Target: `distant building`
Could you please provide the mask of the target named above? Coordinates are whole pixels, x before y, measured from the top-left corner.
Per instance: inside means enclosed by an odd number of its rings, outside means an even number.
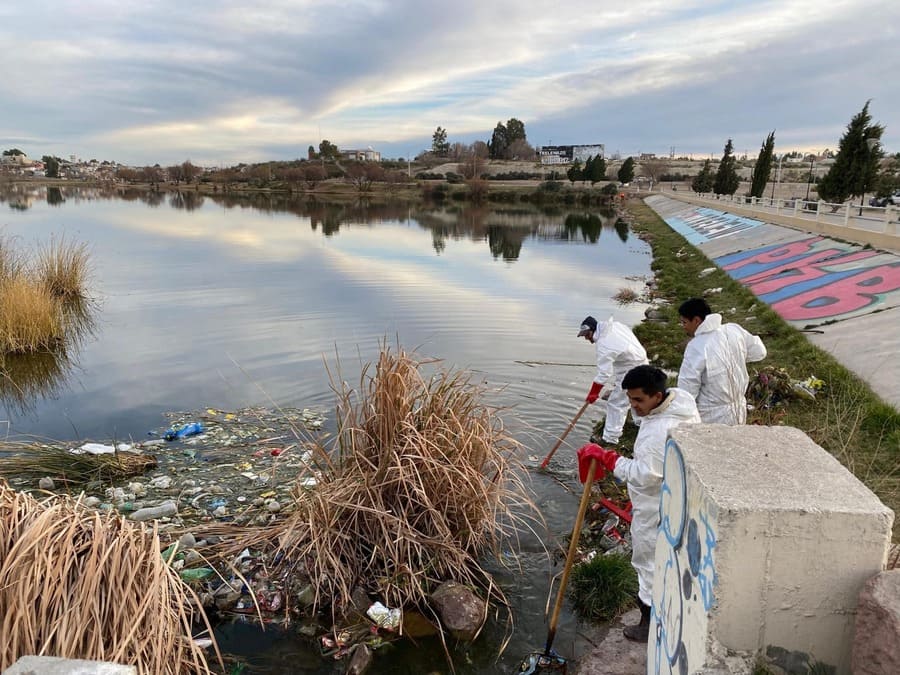
[[[341,151],[341,155],[343,159],[361,161],[366,161],[381,162],[381,153],[369,147],[363,150],[356,149],[344,150]]]
[[[33,161],[23,154],[19,155],[0,155],[0,163],[13,166],[20,166],[31,165]]]
[[[591,144],[589,145],[577,145],[545,146],[540,149],[541,165],[569,164],[577,160],[583,163],[590,157],[605,156],[605,146],[602,144]]]

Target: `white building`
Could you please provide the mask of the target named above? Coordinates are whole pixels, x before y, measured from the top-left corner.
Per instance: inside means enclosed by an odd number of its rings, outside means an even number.
[[[349,160],[364,161],[368,161],[381,162],[381,153],[375,150],[370,146],[363,150],[356,149],[342,150],[341,152],[342,158]]]

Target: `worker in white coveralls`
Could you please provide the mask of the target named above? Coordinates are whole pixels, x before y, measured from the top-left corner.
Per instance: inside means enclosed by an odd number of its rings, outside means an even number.
[[[686,348],[678,377],[678,387],[690,393],[695,399],[703,422],[737,425],[746,423],[746,395],[749,379],[746,363],[760,361],[766,357],[767,351],[761,339],[735,323],[722,323],[722,315],[712,312],[706,301],[701,298],[694,298],[683,302],[679,308],[682,326],[691,338]]]
[[[586,402],[593,404],[598,398],[604,385],[611,380],[615,382],[607,400],[607,409],[602,436],[602,441],[609,444],[615,444],[619,442],[629,409],[628,397],[621,386],[622,379],[627,372],[636,366],[648,363],[646,351],[629,327],[611,317],[606,321],[599,323],[592,316],[588,316],[582,321],[577,337],[583,337],[596,346],[597,372],[586,398]]]
[[[632,542],[632,564],[638,574],[641,617],[639,624],[626,626],[623,631],[625,638],[640,642],[647,642],[649,630],[655,562],[655,546],[660,514],[660,497],[663,472],[665,447],[669,431],[680,423],[697,423],[701,421],[694,399],[689,393],[677,388],[667,388],[667,376],[661,369],[647,365],[641,365],[629,371],[621,383],[626,391],[633,413],[641,419],[632,460],[595,444],[587,444],[579,449],[578,454],[580,480],[586,482],[591,458],[595,458],[603,469],[594,473],[599,480],[609,470],[617,478],[626,482],[633,509],[630,529]]]

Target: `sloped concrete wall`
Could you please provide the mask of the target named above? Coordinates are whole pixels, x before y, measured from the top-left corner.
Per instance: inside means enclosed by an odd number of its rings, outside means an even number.
[[[857,597],[864,582],[884,567],[890,542],[893,512],[830,455],[799,430],[786,427],[691,425],[674,430],[667,445],[654,583],[653,624],[648,652],[648,673],[741,672],[760,655],[784,655],[832,666],[838,674],[849,672]]]

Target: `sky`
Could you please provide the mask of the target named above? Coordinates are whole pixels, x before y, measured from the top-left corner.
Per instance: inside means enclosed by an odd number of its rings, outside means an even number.
[[[719,156],[728,137],[738,153],[756,154],[769,131],[776,130],[776,151],[835,149],[848,121],[869,100],[873,120],[886,126],[882,144],[887,151],[900,152],[900,3],[895,0],[644,0],[632,3],[601,3],[594,0],[266,0],[242,1],[0,0],[0,149],[18,147],[34,158],[46,154],[111,160],[134,165],[192,162],[206,166],[301,158],[324,138],[345,149],[371,146],[388,158],[414,156],[430,146],[436,126],[447,129],[449,143],[488,140],[495,125],[514,117],[523,121],[532,146],[604,143],[607,153]]]

